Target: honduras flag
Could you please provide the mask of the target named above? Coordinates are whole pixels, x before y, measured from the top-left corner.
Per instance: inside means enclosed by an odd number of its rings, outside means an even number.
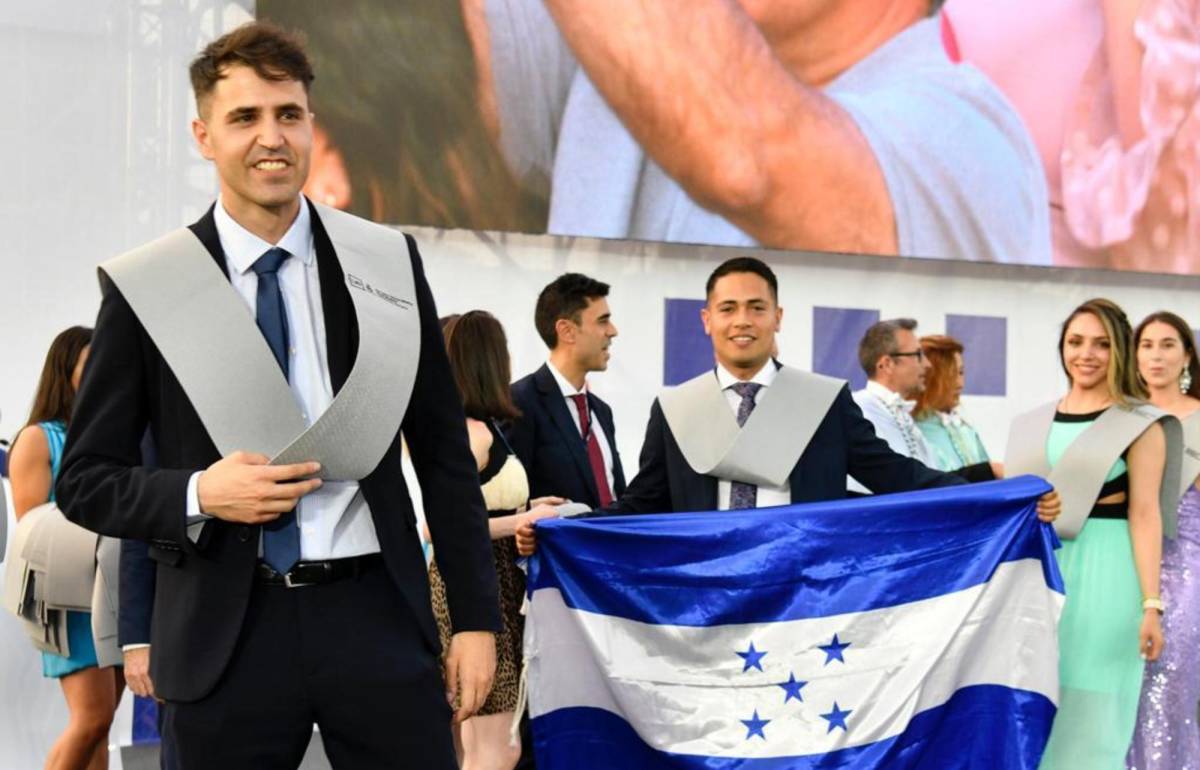
[[[538,552],[529,565],[530,600],[525,635],[529,700],[538,770],[877,768],[1037,768],[1056,709],[1058,682],[1057,622],[1063,603],[1063,584],[1053,554],[1058,538],[1035,518],[1036,499],[1050,488],[1038,478],[1023,477],[1009,481],[825,503],[752,510],[540,522]]]

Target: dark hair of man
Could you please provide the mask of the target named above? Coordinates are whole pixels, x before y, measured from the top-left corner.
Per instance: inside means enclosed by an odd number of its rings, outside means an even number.
[[[736,257],[722,262],[710,275],[705,286],[706,298],[710,297],[718,280],[727,275],[735,273],[753,273],[763,278],[767,283],[771,293],[772,300],[778,303],[778,282],[775,274],[765,262],[753,257]]]
[[[920,338],[921,347],[930,363],[924,389],[919,395],[912,415],[918,419],[928,416],[934,412],[947,412],[952,408],[958,372],[955,355],[961,355],[964,351],[963,345],[952,337],[944,335],[931,335]]]
[[[1134,346],[1135,356],[1143,333],[1148,326],[1153,323],[1163,323],[1172,326],[1179,336],[1186,354],[1189,358],[1187,370],[1191,376],[1191,383],[1185,394],[1191,397],[1200,399],[1200,360],[1198,356],[1193,332],[1185,320],[1178,315],[1168,311],[1157,311],[1144,318],[1136,328],[1134,335]]]
[[[207,117],[207,101],[219,81],[225,77],[228,66],[239,64],[253,68],[257,75],[265,80],[282,81],[297,81],[303,84],[306,94],[315,77],[301,38],[269,22],[253,21],[240,26],[209,44],[191,63],[189,73],[200,117]]]
[[[565,273],[543,288],[537,299],[534,321],[538,334],[552,351],[558,344],[556,325],[558,320],[567,319],[577,324],[581,323],[582,311],[586,309],[590,302],[607,296],[610,288],[607,284],[578,273]]]
[[[896,333],[901,330],[914,331],[918,323],[912,318],[898,318],[879,321],[868,328],[859,344],[858,355],[860,365],[869,378],[875,377],[878,362],[880,358],[900,352],[897,348]]]
[[[473,310],[458,316],[450,316],[442,328],[451,370],[462,400],[466,416],[483,421],[491,419],[513,419],[522,415],[512,401],[510,392],[511,368],[505,333],[499,321],[486,311]]]
[[[72,412],[75,393],[71,378],[81,355],[92,339],[92,328],[76,326],[67,329],[55,337],[48,351],[37,387],[33,405],[26,426],[41,422],[60,421],[68,424]]]

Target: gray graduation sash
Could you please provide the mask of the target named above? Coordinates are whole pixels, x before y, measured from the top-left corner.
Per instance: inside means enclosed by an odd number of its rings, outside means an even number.
[[[1098,497],[1108,472],[1121,455],[1147,428],[1156,423],[1162,424],[1168,449],[1160,489],[1160,508],[1165,536],[1175,537],[1182,444],[1182,435],[1179,420],[1147,403],[1126,407],[1118,405],[1109,408],[1067,448],[1055,466],[1051,469],[1046,454],[1046,444],[1057,407],[1056,400],[1018,416],[1011,425],[1005,462],[1006,475],[1035,474],[1048,480],[1060,494],[1063,510],[1053,526],[1064,539],[1074,539],[1082,529]]]
[[[710,371],[677,386],[665,389],[659,396],[659,402],[668,425],[687,463],[696,473],[762,486],[783,487],[845,382],[837,379],[781,366],[769,387],[765,388],[744,426],[739,427],[714,372]]]
[[[1180,477],[1180,499],[1200,476],[1200,410],[1189,415],[1181,421],[1183,437],[1183,444]]]
[[[91,628],[100,667],[120,665],[124,659],[118,642],[119,626],[119,597],[120,539],[100,537],[96,557],[97,566],[91,608]]]
[[[274,465],[315,460],[321,463],[320,478],[332,480],[359,480],[373,472],[398,431],[412,393],[420,351],[420,322],[408,244],[401,233],[322,205],[315,206],[333,244],[346,281],[358,321],[359,345],[353,368],[327,410],[309,427],[252,314],[200,241],[185,227],[103,264],[100,269],[117,286],[177,378],[222,457],[242,449],[269,455]]]
[[[54,503],[47,503],[27,511],[14,530],[13,549],[5,566],[4,607],[21,621],[23,629],[38,649],[62,655],[70,655],[66,625],[66,610],[91,611],[95,583],[97,535],[67,520]]]

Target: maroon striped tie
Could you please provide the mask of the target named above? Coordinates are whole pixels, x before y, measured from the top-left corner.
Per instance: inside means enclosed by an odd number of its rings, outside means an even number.
[[[581,434],[586,439],[588,458],[599,495],[600,507],[607,507],[613,500],[613,496],[607,480],[607,475],[603,455],[595,431],[591,430],[590,411],[588,407],[586,394],[574,394],[569,396],[574,400],[579,416]]]

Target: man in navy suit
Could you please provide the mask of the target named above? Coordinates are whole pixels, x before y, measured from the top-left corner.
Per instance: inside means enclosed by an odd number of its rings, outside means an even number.
[[[535,312],[535,328],[550,350],[548,363],[512,385],[513,398],[523,416],[514,423],[508,437],[527,472],[532,497],[556,496],[598,508],[609,505],[625,491],[625,481],[615,438],[615,428],[611,408],[587,388],[587,374],[607,369],[611,340],[618,335],[607,301],[609,285],[577,273],[566,273],[545,287],[538,297]]]
[[[747,484],[698,472],[689,465],[657,399],[653,405],[641,454],[639,471],[619,500],[602,513],[643,513],[697,511],[820,501],[845,498],[848,473],[876,493],[899,492],[964,483],[961,478],[932,469],[892,451],[875,433],[843,383],[782,487],[745,488]],[[707,303],[701,314],[706,333],[711,339],[717,365],[712,373],[735,413],[746,396],[735,395],[743,383],[752,383],[749,398],[760,400],[770,387],[780,367],[771,354],[782,319],[777,280],[772,270],[758,259],[743,257],[725,261],[710,275],[706,287]],[[1038,505],[1039,517],[1048,522],[1057,516],[1060,506],[1056,492],[1048,493]],[[517,530],[518,548],[527,555],[535,547],[534,524],[528,523]],[[812,407],[805,403],[795,403],[796,411]],[[751,503],[739,506],[739,496]]]
[[[151,672],[155,694],[170,703],[167,726],[181,769],[289,770],[299,766],[317,723],[333,766],[456,768],[450,723],[468,718],[486,697],[495,667],[494,633],[501,625],[487,519],[458,397],[416,242],[408,237],[393,257],[411,264],[420,344],[409,406],[374,471],[358,480],[316,480],[317,462],[269,465],[268,457],[242,451],[221,454],[187,393],[117,284],[106,282],[88,366],[76,402],[56,496],[66,516],[95,532],[149,542],[148,556],[155,561]],[[299,406],[315,421],[346,383],[360,353],[358,321],[338,250],[317,209],[301,195],[312,151],[311,66],[298,40],[268,24],[253,21],[211,43],[191,65],[199,116],[191,126],[200,152],[216,165],[221,198],[190,230],[230,284],[236,312],[253,312]],[[401,469],[401,432],[410,446],[450,607],[453,632],[443,658],[411,499]],[[292,560],[278,568],[266,559],[272,525],[294,532]],[[159,452],[157,467],[146,467],[138,447],[148,429]],[[211,363],[233,379],[239,374],[218,358]],[[195,540],[188,528],[193,518],[202,530]]]

